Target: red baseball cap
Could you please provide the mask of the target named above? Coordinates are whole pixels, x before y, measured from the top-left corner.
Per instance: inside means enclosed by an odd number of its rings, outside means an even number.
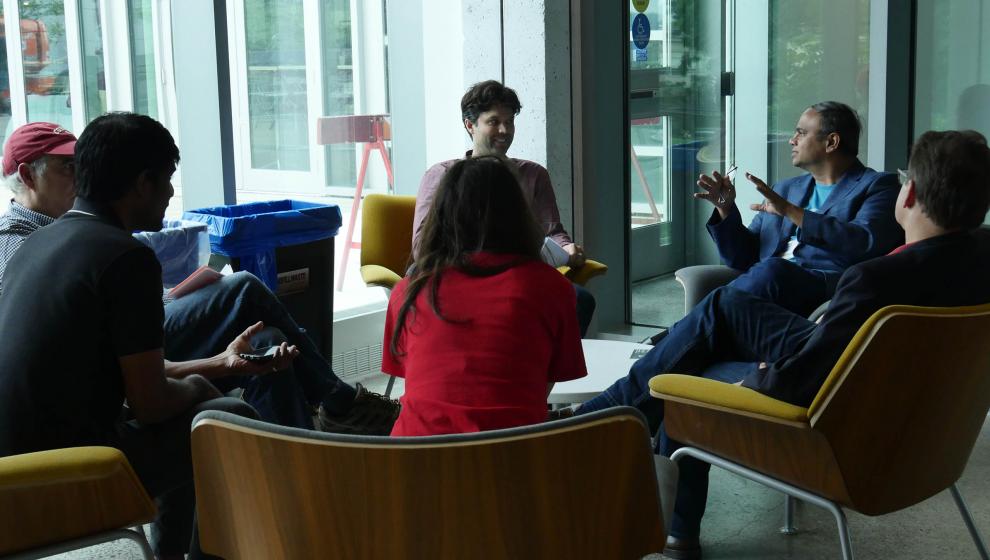
[[[34,122],[22,126],[13,132],[7,140],[3,153],[3,175],[8,176],[13,174],[21,163],[30,163],[45,155],[63,155],[70,156],[74,155],[74,150],[77,139],[71,132],[57,124],[45,122]]]

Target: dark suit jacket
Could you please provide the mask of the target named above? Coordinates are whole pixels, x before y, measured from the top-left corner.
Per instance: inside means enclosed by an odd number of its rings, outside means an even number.
[[[912,244],[895,254],[874,259],[852,266],[843,274],[823,321],[791,357],[775,362],[767,370],[750,373],[743,381],[743,385],[780,400],[805,407],[809,405],[840,356],[857,331],[873,313],[883,307],[895,304],[948,307],[990,303],[990,246],[985,237],[967,233],[952,233]]]
[[[795,251],[795,262],[807,268],[834,272],[836,277],[853,264],[885,254],[903,242],[903,230],[895,221],[893,211],[899,189],[895,175],[866,168],[858,161],[844,175],[818,212],[806,211],[797,239],[802,245]],[[724,263],[732,268],[744,271],[757,262],[781,253],[785,248],[796,227],[789,219],[762,212],[758,213],[747,229],[743,225],[737,208],[721,222],[716,210],[706,226],[717,246]],[[774,190],[789,201],[803,208],[810,199],[815,183],[810,173],[776,183]]]

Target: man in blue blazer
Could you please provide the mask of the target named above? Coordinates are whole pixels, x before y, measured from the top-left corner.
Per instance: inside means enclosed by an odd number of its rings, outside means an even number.
[[[763,203],[750,206],[758,213],[747,229],[743,224],[735,201],[737,192],[730,178],[717,173],[701,176],[698,183],[702,190],[694,197],[709,201],[715,208],[707,226],[725,264],[744,273],[729,285],[805,316],[830,298],[843,271],[855,263],[884,254],[903,241],[903,232],[894,220],[893,209],[898,189],[895,175],[866,168],[857,158],[861,126],[857,113],[847,105],[832,100],[812,105],[803,112],[790,140],[792,163],[809,173],[779,182],[771,189],[760,179],[748,173],[746,177],[766,199]]]
[[[984,136],[972,131],[925,132],[916,142],[891,215],[905,232],[906,243],[883,256],[852,265],[841,277],[830,306],[819,323],[731,286],[720,287],[703,299],[694,310],[671,328],[670,334],[633,365],[628,375],[575,411],[582,413],[613,404],[628,404],[640,408],[654,428],[664,419],[663,401],[650,397],[646,384],[653,375],[668,373],[692,374],[743,386],[804,408],[810,405],[837,360],[863,323],[877,310],[887,305],[964,306],[990,302],[990,244],[986,231],[976,232],[990,207],[990,149]],[[679,462],[678,491],[665,555],[669,558],[699,558],[701,553],[698,535],[707,497],[709,464],[690,458]],[[659,453],[669,457],[680,445],[660,430]]]

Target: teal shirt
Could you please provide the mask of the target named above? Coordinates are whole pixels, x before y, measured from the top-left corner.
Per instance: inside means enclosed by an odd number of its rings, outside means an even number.
[[[835,184],[826,185],[824,184],[815,184],[812,195],[803,210],[817,212],[824,205],[828,198],[835,188]],[[789,239],[788,248],[782,257],[791,260],[793,259],[793,253],[796,249],[799,243],[797,239],[800,228],[796,228],[794,235]]]

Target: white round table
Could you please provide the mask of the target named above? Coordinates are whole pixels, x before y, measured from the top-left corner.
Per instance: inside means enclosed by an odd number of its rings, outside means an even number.
[[[584,402],[596,396],[628,373],[630,366],[637,360],[633,356],[634,351],[648,351],[653,346],[637,343],[609,340],[583,339],[582,343],[588,375],[582,378],[555,384],[547,400],[548,404],[571,404]]]

